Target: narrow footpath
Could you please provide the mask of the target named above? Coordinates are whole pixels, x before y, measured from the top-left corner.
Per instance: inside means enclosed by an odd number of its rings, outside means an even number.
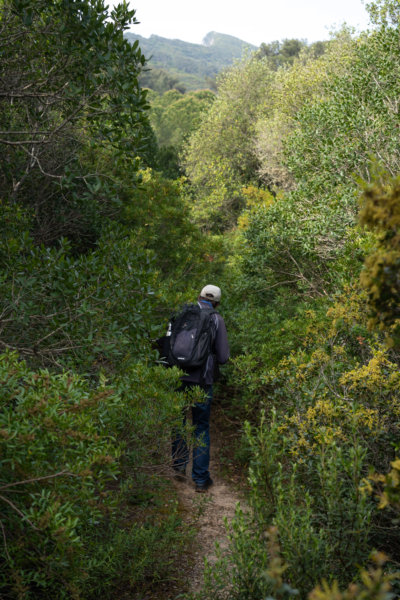
[[[224,442],[224,435],[217,426],[217,419],[212,415],[210,425],[211,446],[210,451],[210,474],[215,484],[204,493],[196,493],[190,477],[185,482],[174,480],[174,484],[181,504],[189,520],[191,515],[196,515],[196,522],[197,534],[193,545],[194,549],[192,559],[187,572],[187,588],[185,592],[199,592],[203,582],[204,563],[205,557],[211,565],[216,560],[215,545],[217,541],[222,550],[228,549],[227,531],[224,522],[225,517],[230,523],[234,516],[236,504],[240,502],[243,507],[244,498],[240,491],[237,477],[229,476],[221,466],[221,448]],[[191,471],[191,465],[188,465],[188,475]]]

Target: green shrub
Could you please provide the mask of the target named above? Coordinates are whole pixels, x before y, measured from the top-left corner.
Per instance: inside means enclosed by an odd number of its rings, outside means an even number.
[[[77,258],[70,255],[68,242],[64,240],[57,249],[31,248],[29,253],[20,252],[15,258],[11,270],[5,272],[0,282],[3,318],[1,325],[2,347],[18,350],[31,364],[48,365],[58,368],[64,364],[86,373],[95,372],[101,367],[114,372],[117,364],[142,353],[149,354],[145,344],[139,342],[151,328],[149,318],[153,296],[151,286],[154,280],[154,268],[151,264],[151,255],[137,247],[132,236],[127,237],[124,230],[114,227],[105,232],[95,251]]]
[[[67,372],[55,375],[45,370],[33,372],[14,354],[2,354],[0,358],[0,380],[2,384],[2,401],[0,413],[0,449],[2,460],[2,483],[0,488],[3,540],[1,551],[2,570],[0,589],[8,596],[18,598],[88,598],[109,585],[108,594],[116,586],[123,560],[131,551],[134,539],[148,549],[127,579],[134,585],[141,584],[168,571],[168,563],[158,564],[173,539],[177,542],[184,540],[183,530],[176,526],[176,504],[169,505],[164,517],[162,506],[143,520],[139,508],[151,499],[157,503],[163,495],[157,475],[158,464],[169,462],[171,428],[180,421],[183,399],[173,391],[177,385],[177,373],[157,367],[150,369],[141,364],[133,367],[125,378],[107,386],[104,377],[98,386],[90,388],[84,379]],[[152,475],[149,480],[139,475],[146,472]]]

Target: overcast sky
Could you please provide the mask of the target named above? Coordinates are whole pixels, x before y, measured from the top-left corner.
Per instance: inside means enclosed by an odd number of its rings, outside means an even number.
[[[177,0],[129,0],[130,7],[136,9],[136,18],[140,21],[140,25],[133,26],[130,30],[145,37],[154,34],[168,38],[200,43],[206,34],[211,31],[232,35],[257,46],[264,42],[289,38],[306,39],[310,42],[329,38],[329,31],[336,29],[345,22],[360,31],[368,27],[368,16],[362,0]],[[109,0],[111,6],[116,4],[118,0]]]

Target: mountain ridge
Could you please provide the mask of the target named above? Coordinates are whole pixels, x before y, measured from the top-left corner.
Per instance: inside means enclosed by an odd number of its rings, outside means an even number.
[[[131,44],[138,40],[142,51],[148,60],[148,67],[156,69],[162,69],[178,78],[188,90],[203,89],[210,87],[210,80],[213,80],[220,71],[228,67],[236,60],[241,58],[246,50],[250,52],[255,51],[257,47],[236,37],[211,31],[203,39],[201,44],[192,43],[177,39],[166,38],[153,34],[148,38],[129,32],[123,34]]]

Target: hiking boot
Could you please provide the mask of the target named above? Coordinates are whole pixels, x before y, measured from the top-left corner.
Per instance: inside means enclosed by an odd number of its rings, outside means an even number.
[[[199,484],[200,483],[196,483],[195,491],[201,493],[203,493],[207,491],[213,484],[213,481],[210,477],[206,482]]]

